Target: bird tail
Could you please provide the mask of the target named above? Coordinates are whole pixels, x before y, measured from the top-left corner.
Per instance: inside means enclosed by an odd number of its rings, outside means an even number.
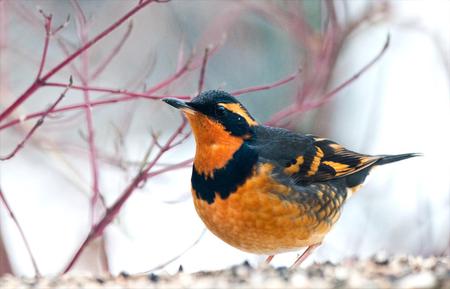
[[[424,155],[420,153],[405,153],[407,154],[391,155],[384,155],[380,156],[380,159],[375,163],[378,165],[383,165],[399,161],[413,157],[422,156]]]

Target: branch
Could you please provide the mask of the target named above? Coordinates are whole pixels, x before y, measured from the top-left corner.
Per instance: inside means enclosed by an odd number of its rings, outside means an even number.
[[[92,182],[91,212],[91,226],[94,226],[95,222],[95,215],[97,202],[101,197],[99,186],[99,173],[96,148],[95,143],[95,136],[92,109],[90,105],[90,94],[88,90],[83,90],[83,96],[85,105],[84,109],[87,129],[87,140],[89,152],[89,159],[91,168]],[[71,3],[74,8],[78,23],[78,32],[82,45],[84,45],[88,42],[87,37],[87,20],[83,11],[77,0],[72,0]],[[89,58],[88,51],[87,51],[81,55],[82,73],[80,79],[83,85],[88,86],[89,84]]]
[[[111,52],[97,68],[94,72],[91,77],[92,80],[95,80],[105,69],[109,64],[114,57],[118,54],[129,37],[133,28],[133,23],[131,20],[130,22],[125,33],[116,45]]]
[[[334,31],[335,30],[340,29],[339,24],[337,20],[336,9],[334,1],[325,1],[325,4],[327,8],[328,18],[329,22],[330,20],[331,28],[332,26]],[[345,2],[344,0],[343,2]]]
[[[74,255],[67,266],[62,273],[67,273],[73,266],[89,243],[97,237],[103,234],[104,230],[114,219],[120,211],[124,204],[142,181],[145,181],[148,173],[155,165],[163,155],[165,153],[173,147],[172,145],[187,125],[187,121],[183,117],[183,121],[176,131],[172,134],[153,159],[143,170],[139,171],[132,181],[127,187],[118,199],[106,212],[102,219],[93,227],[88,235]]]
[[[92,107],[100,106],[103,105],[119,103],[123,102],[136,100],[140,98],[147,99],[160,99],[170,97],[187,100],[191,98],[188,96],[168,96],[164,95],[160,96],[152,96],[140,95],[142,96],[134,95],[125,95],[127,96],[103,100],[92,101],[88,104]],[[7,123],[0,125],[0,130],[16,125],[24,121],[28,120],[44,115],[46,111],[41,111],[43,112],[38,112],[34,113],[12,120]],[[70,105],[62,107],[58,109],[54,109],[51,113],[57,113],[67,111],[77,110],[84,109],[87,105],[83,102],[84,103]]]
[[[167,97],[168,96],[153,96],[151,95],[153,90],[159,90],[159,88],[157,89],[151,88],[147,91],[144,93],[131,92],[131,91],[120,89],[115,89],[99,87],[94,87],[82,85],[81,86],[75,85],[73,85],[72,88],[74,90],[90,91],[95,92],[100,92],[114,94],[118,94],[130,96],[136,98],[143,98],[157,100]],[[46,86],[59,87],[64,87],[64,84],[55,82],[46,82],[42,85]],[[176,98],[183,99],[189,99],[189,96],[176,96]]]
[[[352,77],[345,81],[337,87],[324,95],[319,101],[313,102],[305,103],[305,109],[308,110],[318,107],[327,102],[334,96],[346,87],[356,80],[376,63],[384,54],[388,48],[390,43],[390,34],[388,34],[384,45],[382,49],[374,58],[355,74]]]
[[[206,48],[204,54],[204,56],[202,62],[200,73],[198,86],[197,95],[201,93],[203,89],[206,69],[208,58],[208,54],[209,50],[210,49]]]
[[[32,263],[33,268],[34,268],[36,278],[37,277],[41,277],[41,274],[39,270],[35,259],[25,235],[16,217],[8,203],[5,197],[1,188],[0,189],[0,201],[3,203],[11,218],[15,224],[18,230],[25,245],[27,251]]]
[[[200,235],[193,243],[180,253],[167,261],[151,269],[150,270],[135,274],[136,275],[141,275],[146,274],[162,269],[171,263],[179,259],[195,246],[196,246],[203,237],[206,232],[206,228],[204,228],[201,233]]]
[[[194,158],[191,158],[184,161],[174,164],[169,165],[161,169],[157,170],[154,171],[147,174],[147,178],[153,177],[167,172],[188,167],[191,165],[192,165],[193,159]]]
[[[55,108],[61,101],[65,96],[72,84],[72,77],[70,77],[69,82],[65,89],[60,95],[56,101],[42,114],[40,118],[35,124],[25,137],[16,147],[11,153],[4,157],[0,157],[0,161],[3,161],[8,160],[12,158],[23,148],[25,144],[39,127],[43,124],[45,119]]]
[[[58,34],[57,33],[68,25],[70,21],[70,13],[66,18],[65,22],[63,23],[52,31],[51,34],[51,36]]]
[[[190,68],[189,66],[190,66],[192,58],[189,58],[183,66],[170,77],[161,82],[146,90],[145,93],[150,94],[154,93],[159,90],[169,85],[176,80],[186,73]]]
[[[390,35],[388,34],[384,45],[380,52],[368,63],[361,69],[357,73],[334,89],[322,96],[319,100],[315,101],[308,102],[301,104],[295,103],[289,106],[275,114],[266,124],[269,125],[276,125],[280,121],[294,114],[299,113],[313,109],[319,107],[328,101],[343,89],[349,85],[356,80],[376,63],[384,54],[389,46],[390,40]]]
[[[51,33],[52,15],[53,14],[46,15],[43,10],[39,10],[40,14],[41,13],[44,18],[45,38],[44,42],[44,46],[40,63],[36,79],[37,82],[41,77],[46,60]]]
[[[128,12],[121,18],[108,27],[91,40],[57,65],[51,69],[48,73],[41,77],[39,81],[35,81],[23,94],[0,114],[0,122],[4,120],[7,117],[19,106],[32,95],[35,91],[41,87],[41,82],[45,82],[51,77],[84,52],[100,40],[112,32],[129,18],[144,7],[152,2],[152,0],[143,1],[137,5]]]
[[[301,68],[294,73],[286,78],[273,83],[272,84],[264,85],[250,87],[238,90],[231,93],[232,95],[237,96],[242,94],[255,92],[257,91],[268,90],[285,84],[295,79],[297,76],[301,71]]]
[[[57,43],[60,48],[65,55],[67,57],[71,55],[68,45],[69,45],[65,39],[61,37],[56,38],[56,40]],[[75,79],[82,79],[82,74],[76,65],[75,62],[73,62],[68,65]]]

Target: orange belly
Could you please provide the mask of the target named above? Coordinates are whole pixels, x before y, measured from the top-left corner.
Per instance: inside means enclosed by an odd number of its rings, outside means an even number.
[[[233,246],[244,251],[261,254],[275,254],[293,250],[321,242],[326,233],[331,229],[332,224],[338,220],[339,212],[334,213],[332,220],[319,221],[314,211],[318,209],[308,204],[302,204],[292,201],[288,201],[278,196],[283,195],[288,196],[293,193],[291,188],[277,183],[269,176],[273,166],[266,164],[259,167],[249,179],[225,200],[216,195],[215,201],[211,204],[196,197],[195,191],[193,191],[194,204],[199,215],[210,231],[224,241]]]

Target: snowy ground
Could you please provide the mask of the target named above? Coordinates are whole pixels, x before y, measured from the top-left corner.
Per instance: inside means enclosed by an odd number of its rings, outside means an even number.
[[[0,278],[0,288],[231,288],[369,288],[450,288],[450,257],[432,257],[428,258],[405,256],[397,256],[389,258],[380,255],[364,260],[354,260],[348,259],[340,264],[325,263],[317,264],[291,271],[284,267],[275,268],[267,266],[256,268],[251,267],[248,263],[232,267],[226,270],[202,272],[190,274],[181,271],[175,275],[159,274],[151,273],[147,275],[133,276],[123,273],[116,277],[109,277],[69,275],[54,279],[33,279],[17,278],[8,275]]]

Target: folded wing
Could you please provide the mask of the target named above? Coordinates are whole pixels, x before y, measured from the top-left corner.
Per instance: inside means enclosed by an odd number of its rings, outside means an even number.
[[[328,139],[318,138],[311,135],[304,135],[291,132],[286,130],[267,127],[261,127],[256,130],[256,139],[253,145],[258,151],[261,157],[272,162],[276,163],[283,173],[291,177],[295,182],[300,184],[314,182],[320,182],[348,176],[358,172],[374,164],[382,158],[381,156],[372,156],[356,153],[346,149],[342,146]]]

